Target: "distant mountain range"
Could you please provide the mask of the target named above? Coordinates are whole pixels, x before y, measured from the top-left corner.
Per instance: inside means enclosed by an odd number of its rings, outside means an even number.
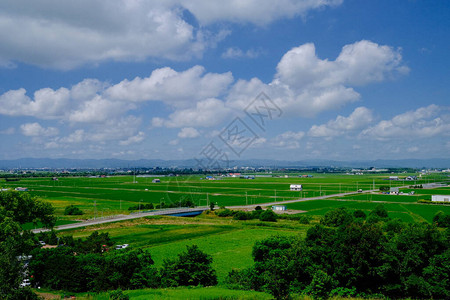
[[[197,167],[197,163],[196,159],[180,160],[142,159],[138,160],[104,159],[74,159],[60,158],[56,159],[46,158],[22,158],[14,160],[0,160],[0,169],[11,169],[18,168],[22,169],[33,168],[68,169],[90,169],[113,168],[133,168],[137,167],[146,168],[158,167],[165,168],[193,168]],[[380,168],[450,168],[450,159],[413,159],[391,160],[345,161],[321,160],[289,161],[264,159],[236,160],[229,162],[229,167],[270,167],[274,168],[315,167],[338,167],[367,168],[371,167]]]

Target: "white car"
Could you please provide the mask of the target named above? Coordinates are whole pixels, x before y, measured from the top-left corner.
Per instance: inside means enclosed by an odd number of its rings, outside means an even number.
[[[31,283],[29,279],[24,279],[22,283],[21,282],[20,287],[26,287],[31,285]]]
[[[124,249],[128,247],[130,245],[128,244],[124,244],[122,245],[116,245],[115,249],[119,250],[120,249]]]
[[[45,246],[47,244],[43,241],[39,241],[39,243],[41,246]]]

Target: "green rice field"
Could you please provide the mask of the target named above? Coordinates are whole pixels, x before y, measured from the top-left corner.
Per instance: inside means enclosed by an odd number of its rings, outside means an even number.
[[[363,202],[368,202],[367,207],[373,207],[372,202],[396,203],[396,207],[403,203],[413,204],[422,199],[431,200],[431,194],[450,194],[450,187],[443,187],[436,189],[410,189],[408,185],[423,184],[434,182],[448,182],[449,177],[438,174],[426,175],[416,181],[393,181],[387,180],[391,174],[348,175],[342,174],[328,174],[314,173],[312,178],[302,178],[295,174],[278,174],[266,175],[271,177],[257,177],[253,179],[246,179],[227,177],[215,177],[221,180],[208,180],[201,176],[187,176],[159,177],[161,183],[152,183],[153,177],[114,176],[101,178],[81,177],[62,177],[57,180],[50,178],[26,178],[10,182],[0,179],[0,186],[13,188],[18,187],[26,187],[31,194],[51,202],[60,221],[81,218],[86,219],[124,213],[129,213],[128,208],[135,205],[151,203],[157,205],[163,202],[167,204],[177,204],[183,199],[189,199],[199,206],[204,206],[212,202],[219,206],[229,206],[265,203],[308,198],[341,193],[355,193],[347,196],[342,196],[333,200],[314,202],[314,210],[305,209],[309,206],[305,203],[293,204],[288,207],[306,211],[310,214],[320,215],[336,205],[343,205],[335,200],[349,200]],[[366,191],[382,186],[401,187],[400,191],[407,193],[413,190],[415,195],[386,195],[378,193],[356,193],[359,189]],[[64,208],[69,205],[76,205],[86,213],[81,217],[69,217],[63,215]],[[392,213],[399,213],[403,219],[409,219],[405,215],[413,216],[405,209],[396,208]],[[290,184],[302,184],[303,191],[289,191]],[[357,207],[363,204],[349,202],[344,205],[351,207]],[[447,210],[433,207],[423,211]],[[424,212],[423,218],[429,222],[429,216]],[[402,178],[411,174],[395,174]],[[415,215],[413,219],[421,219]]]

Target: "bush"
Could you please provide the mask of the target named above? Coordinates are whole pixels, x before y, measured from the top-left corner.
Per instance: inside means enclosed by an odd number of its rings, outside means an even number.
[[[233,216],[235,213],[236,212],[226,208],[225,209],[221,209],[217,211],[216,210],[216,215],[220,217],[226,217]]]
[[[276,222],[277,220],[277,215],[271,210],[270,209],[266,209],[266,210],[262,212],[259,218],[260,221]]]
[[[73,205],[70,205],[65,208],[64,215],[82,215],[84,214],[82,210],[77,207]]]
[[[390,191],[390,187],[388,186],[381,186],[380,185],[379,190],[383,192],[387,192]]]
[[[234,215],[233,219],[236,220],[247,220],[251,219],[250,215],[244,211],[237,211]]]
[[[310,218],[308,216],[304,215],[303,215],[299,217],[298,220],[300,224],[309,224],[310,222]]]
[[[113,300],[128,300],[129,298],[129,296],[122,293],[124,292],[120,289],[119,289],[109,292],[109,298]]]

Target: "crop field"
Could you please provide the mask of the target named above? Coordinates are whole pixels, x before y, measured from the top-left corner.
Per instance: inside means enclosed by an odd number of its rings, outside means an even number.
[[[404,221],[409,222],[415,221],[420,222],[431,222],[434,216],[438,211],[442,211],[450,215],[450,206],[446,205],[409,203],[385,203],[381,202],[388,211],[390,218],[398,218]],[[351,210],[355,210],[359,209],[365,211],[367,214],[381,203],[379,202],[348,200],[310,200],[312,201],[307,201],[289,204],[288,209],[302,210],[307,211],[306,214],[316,216],[323,216],[328,211],[340,207],[345,207]]]
[[[165,259],[169,259],[186,250],[186,246],[196,244],[201,249],[213,257],[213,267],[218,273],[219,282],[223,282],[226,275],[234,268],[241,269],[249,266],[253,263],[251,255],[253,245],[258,241],[274,235],[297,235],[304,236],[310,225],[303,225],[294,221],[280,220],[276,223],[264,223],[256,220],[248,221],[236,221],[229,218],[221,218],[204,214],[195,218],[159,217],[149,217],[126,222],[121,222],[105,225],[91,226],[87,228],[68,231],[63,232],[77,237],[85,238],[94,231],[107,232],[117,244],[127,243],[136,248],[149,249],[156,266],[160,267]]]
[[[226,177],[216,177],[221,180],[206,180],[201,176],[159,177],[161,183],[152,183],[152,177],[114,176],[101,178],[83,177],[62,177],[55,180],[48,178],[25,178],[18,181],[8,181],[0,180],[0,187],[27,187],[30,193],[51,202],[56,209],[56,215],[61,219],[74,219],[74,217],[63,216],[64,208],[69,205],[76,205],[85,212],[83,219],[123,213],[128,213],[128,207],[148,203],[159,204],[163,202],[167,204],[177,204],[183,199],[189,199],[199,206],[205,206],[212,201],[218,206],[228,206],[265,203],[308,198],[341,193],[356,192],[359,188],[365,191],[382,186],[405,187],[402,191],[409,192],[408,186],[412,184],[423,184],[436,181],[448,180],[448,177],[437,175],[428,175],[415,182],[407,181],[391,181],[387,180],[391,174],[348,175],[340,174],[312,174],[313,178],[303,178],[295,174],[273,174],[272,177],[257,177],[253,179],[246,179]],[[437,189],[415,189],[415,195],[411,196],[393,195],[384,195],[372,193],[353,194],[340,199],[349,200],[415,203],[419,199],[429,199],[432,192],[436,193]],[[289,190],[289,184],[303,184],[303,191],[294,192]],[[450,188],[440,188],[439,192],[445,194],[450,192]],[[409,174],[400,174],[399,177],[405,177]]]

